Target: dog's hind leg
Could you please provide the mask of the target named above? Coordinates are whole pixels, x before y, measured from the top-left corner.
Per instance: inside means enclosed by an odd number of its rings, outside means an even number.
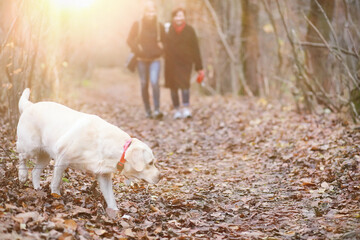
[[[18,175],[20,183],[25,183],[28,178],[28,169],[26,165],[26,162],[27,154],[23,153],[20,153],[19,156],[19,164]]]
[[[68,167],[68,163],[62,160],[58,161],[56,161],[54,168],[54,172],[53,177],[51,183],[51,193],[54,193],[60,195],[60,186],[62,179],[63,174],[67,167]]]
[[[35,189],[40,189],[40,177],[43,170],[49,163],[50,161],[50,157],[46,152],[40,151],[38,154],[37,158],[37,162],[32,172],[32,180],[34,188]]]
[[[115,199],[113,191],[112,183],[112,179],[111,174],[98,174],[97,179],[99,183],[100,187],[100,189],[104,197],[107,204],[107,207],[112,209],[114,210],[118,210]]]

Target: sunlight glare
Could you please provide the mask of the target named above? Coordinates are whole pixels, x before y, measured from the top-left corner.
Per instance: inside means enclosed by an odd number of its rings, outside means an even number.
[[[55,7],[63,9],[81,9],[89,7],[93,4],[95,0],[51,0]]]

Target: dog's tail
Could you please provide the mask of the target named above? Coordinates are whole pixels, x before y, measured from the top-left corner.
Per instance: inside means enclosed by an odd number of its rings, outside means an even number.
[[[29,101],[30,93],[30,89],[28,88],[26,88],[23,92],[20,98],[18,106],[19,108],[20,114],[22,114],[25,110],[27,108],[32,105],[32,102]]]

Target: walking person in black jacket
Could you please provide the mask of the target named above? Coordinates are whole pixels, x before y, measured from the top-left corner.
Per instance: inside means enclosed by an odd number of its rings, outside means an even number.
[[[147,118],[161,119],[164,116],[160,110],[160,90],[159,81],[161,66],[160,58],[163,54],[163,43],[165,36],[164,26],[157,21],[156,5],[150,1],[146,3],[144,14],[140,21],[136,21],[132,26],[127,41],[127,43],[138,60],[138,70],[141,82],[141,92]],[[152,86],[154,109],[153,115],[150,105],[148,87],[150,81]]]
[[[198,73],[200,78],[204,78],[204,73],[202,63],[198,41],[195,31],[192,26],[188,25],[186,22],[186,11],[182,8],[177,8],[172,13],[172,22],[166,38],[165,59],[165,86],[170,88],[173,105],[175,110],[174,119],[183,118],[190,118],[192,115],[190,107],[190,80],[193,67],[195,64],[195,69]],[[179,93],[179,88],[181,91],[183,109],[180,108]]]

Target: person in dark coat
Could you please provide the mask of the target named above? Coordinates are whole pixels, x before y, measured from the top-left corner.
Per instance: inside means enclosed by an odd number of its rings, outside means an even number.
[[[162,57],[165,34],[164,26],[157,21],[156,7],[152,0],[146,3],[144,15],[140,21],[136,21],[132,26],[127,41],[127,43],[136,57],[138,62],[138,71],[141,82],[141,92],[147,118],[153,118],[160,119],[163,115],[160,109],[160,89],[159,82],[161,66],[160,58]],[[154,113],[153,115],[150,105],[148,87],[150,79],[153,93]]]
[[[186,13],[183,8],[177,8],[172,13],[172,22],[167,35],[165,43],[165,86],[170,89],[173,105],[175,110],[174,117],[175,119],[182,118],[188,118],[192,116],[190,108],[190,82],[192,70],[194,66],[199,75],[204,75],[199,46],[197,36],[193,27],[187,24],[185,19]],[[180,108],[179,94],[179,90],[181,90],[183,109]]]

